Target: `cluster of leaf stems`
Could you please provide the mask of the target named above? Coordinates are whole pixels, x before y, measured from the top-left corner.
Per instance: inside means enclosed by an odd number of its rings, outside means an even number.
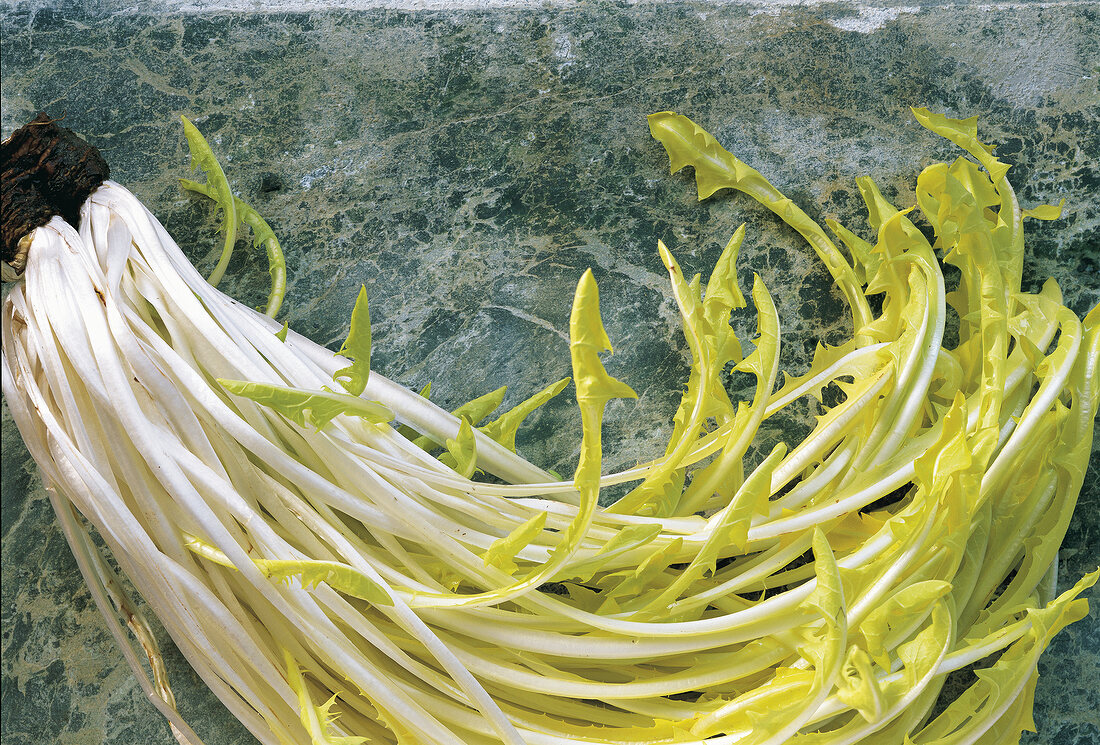
[[[1065,307],[1053,281],[1036,294],[1022,291],[1023,218],[1054,219],[1060,208],[1020,209],[1001,163],[977,137],[976,122],[915,110],[916,119],[972,156],[927,167],[916,181],[917,206],[936,234],[934,244],[866,178],[857,180],[875,235],[872,243],[828,220],[848,255],[804,212],[687,118],[666,112],[650,116],[650,130],[668,151],[673,171],[692,165],[701,199],[728,187],[756,198],[804,237],[824,263],[851,310],[854,336],[836,348],[819,347],[808,372],[777,384],[781,320],[760,277],[751,285],[759,332],[747,357],[728,319],[747,304],[737,282],[738,228],[706,281],[685,278],[671,252],[659,244],[693,362],[665,453],[621,473],[601,473],[601,425],[606,402],[635,393],[605,370],[599,354],[610,348],[591,271],[580,278],[570,320],[570,355],[583,432],[578,469],[570,480],[551,475],[515,454],[515,436],[523,419],[570,383],[561,380],[489,422],[503,389],[450,412],[370,370],[370,318],[361,292],[340,357],[272,320],[286,291],[285,262],[271,229],[230,188],[198,129],[184,121],[191,152],[209,181],[183,185],[215,199],[224,211],[225,249],[208,284],[152,215],[127,190],[109,181],[87,200],[79,231],[57,219],[35,233],[25,279],[4,302],[3,383],[5,395],[89,586],[140,683],[184,744],[200,741],[177,711],[152,631],[87,533],[91,524],[202,679],[264,745],[387,743],[558,745],[592,743],[1003,745],[1029,727],[1036,660],[1054,634],[1088,610],[1080,593],[1098,579],[1094,572],[1060,595],[1054,592],[1057,552],[1084,478],[1100,391],[1100,308],[1081,319]],[[217,291],[241,219],[267,250],[274,284],[264,316]],[[833,384],[844,393],[801,443],[778,443],[747,473],[743,463],[763,420]],[[946,675],[984,659],[974,684],[931,718]],[[731,366],[756,378],[753,400],[734,403],[721,382]],[[599,506],[601,489],[626,482],[637,485],[610,506]],[[122,616],[152,663],[150,680],[119,622]],[[959,286],[948,294],[940,260],[959,269]],[[944,345],[949,306],[958,318],[958,343]]]

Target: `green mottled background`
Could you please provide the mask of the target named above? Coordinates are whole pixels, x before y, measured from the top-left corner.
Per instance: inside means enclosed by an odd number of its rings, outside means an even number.
[[[979,114],[985,140],[997,144],[1025,205],[1067,199],[1065,219],[1029,226],[1028,287],[1054,275],[1079,315],[1100,301],[1100,40],[1100,6],[1092,2],[922,3],[893,7],[824,3],[532,3],[522,0],[306,3],[196,2],[2,2],[2,134],[6,135],[42,108],[102,148],[115,176],[159,216],[199,267],[212,267],[216,242],[210,205],[179,193],[175,179],[188,171],[178,114],[192,118],[209,138],[237,192],[265,215],[282,238],[290,269],[284,318],[296,329],[333,348],[339,343],[359,284],[370,292],[376,369],[413,388],[432,380],[434,400],[452,406],[507,382],[511,403],[569,372],[565,327],[573,285],[590,265],[601,285],[605,322],[617,350],[608,367],[639,390],[639,401],[613,403],[606,432],[609,468],[661,451],[688,357],[654,244],[662,237],[690,273],[707,270],[738,223],[750,223],[741,263],[742,285],[757,271],[776,297],[784,329],[783,366],[803,370],[817,340],[839,340],[850,331],[839,296],[796,235],[748,199],[726,194],[697,205],[689,175],[668,176],[665,154],[648,135],[645,114],[671,108],[693,117],[818,218],[830,216],[866,232],[853,177],[869,173],[899,204],[912,204],[915,174],[933,160],[956,157],[951,147],[915,125],[906,107],[923,105],[959,116]],[[6,408],[3,413],[2,743],[168,745],[169,729],[141,695],[92,605]],[[1040,665],[1034,744],[1091,745],[1100,742],[1100,614],[1096,610],[1059,637]],[[252,744],[166,641],[168,662],[182,710],[210,745]],[[1095,455],[1061,559],[1061,587],[1100,564],[1100,456]],[[538,416],[519,444],[533,462],[567,472],[574,464],[579,427],[567,395]],[[266,272],[262,254],[240,250],[222,288],[253,305],[264,301]],[[804,427],[798,417],[766,427],[762,439],[798,436]],[[754,322],[747,314],[734,324],[748,334]]]

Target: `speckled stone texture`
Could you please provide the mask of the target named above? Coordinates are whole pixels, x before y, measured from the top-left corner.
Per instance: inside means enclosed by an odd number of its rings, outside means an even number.
[[[829,216],[867,232],[854,176],[870,174],[898,204],[912,205],[915,176],[924,165],[958,153],[912,121],[906,107],[923,105],[958,116],[980,114],[983,139],[996,144],[1025,205],[1068,200],[1063,221],[1029,225],[1026,282],[1031,289],[1054,275],[1079,315],[1100,301],[1100,180],[1099,5],[1073,2],[871,8],[842,4],[492,4],[328,8],[314,1],[307,12],[246,13],[232,3],[153,4],[33,2],[2,5],[3,134],[44,109],[103,149],[114,175],[158,215],[199,267],[211,268],[218,243],[209,203],[180,193],[175,178],[189,174],[178,115],[186,114],[206,133],[238,193],[266,217],[283,240],[290,270],[284,317],[292,327],[334,348],[340,343],[360,283],[371,295],[375,368],[413,388],[432,380],[434,400],[452,406],[507,383],[510,403],[569,373],[566,330],[572,286],[589,265],[601,286],[605,322],[617,350],[607,367],[639,391],[638,402],[613,402],[606,427],[607,467],[624,466],[663,449],[688,356],[654,243],[661,237],[690,273],[706,273],[738,223],[750,224],[740,263],[743,286],[758,272],[774,294],[784,326],[783,368],[800,372],[818,340],[838,341],[851,331],[840,297],[798,237],[748,198],[725,194],[698,205],[689,175],[668,176],[665,153],[649,136],[644,115],[667,108],[689,115],[818,218]],[[3,424],[2,738],[5,745],[168,745],[167,726],[142,696],[98,617],[5,406]],[[1088,745],[1100,742],[1100,611],[1059,635],[1041,663],[1033,744]],[[165,641],[166,655],[181,709],[209,745],[253,744]],[[1100,563],[1100,459],[1096,450],[1061,558],[1061,588]],[[520,449],[536,463],[565,472],[574,467],[580,424],[566,395],[521,432]],[[263,254],[239,248],[222,289],[255,306],[266,294]],[[760,441],[804,433],[807,406],[786,421],[765,426]],[[734,325],[749,336],[755,321],[745,313]]]

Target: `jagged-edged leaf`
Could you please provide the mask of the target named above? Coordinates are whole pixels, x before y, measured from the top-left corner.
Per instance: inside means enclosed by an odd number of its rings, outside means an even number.
[[[740,462],[752,441],[765,415],[769,395],[773,388],[778,370],[778,357],[780,348],[778,313],[765,285],[758,275],[754,275],[752,294],[757,311],[757,347],[752,353],[735,366],[735,370],[752,373],[757,379],[752,405],[746,408],[742,403],[730,423],[721,454],[714,462],[696,475],[691,484],[685,491],[677,508],[678,514],[691,514],[699,510],[714,493],[723,494],[732,493],[730,475],[740,476]]]
[[[214,198],[223,215],[221,228],[224,238],[222,253],[215,268],[208,277],[208,282],[216,287],[222,278],[230,260],[237,235],[237,216],[234,197],[223,171],[208,143],[194,124],[185,117],[180,116],[191,157],[191,169],[199,168],[207,175],[208,183],[212,189]]]
[[[595,573],[610,562],[628,552],[641,547],[652,541],[662,531],[658,524],[629,525],[620,530],[591,557],[571,563],[569,569],[557,578],[560,580],[575,579],[581,582],[588,582]]]
[[[716,262],[706,286],[703,303],[705,317],[711,330],[720,334],[729,326],[729,318],[732,310],[746,307],[746,300],[738,285],[737,274],[737,259],[745,234],[745,226],[743,222],[730,238]],[[739,355],[731,355],[727,358],[738,362]]]
[[[1022,210],[1022,216],[1024,217],[1047,221],[1057,220],[1061,218],[1065,204],[1064,198],[1056,205],[1046,204],[1027,209]]]
[[[686,117],[667,111],[649,115],[648,120],[652,136],[662,144],[669,156],[671,173],[675,173],[686,166],[694,166],[699,200],[705,199],[721,188],[732,188],[742,181],[754,178],[762,179],[759,173],[739,160],[720,145],[714,137]]]
[[[961,119],[954,119],[921,107],[922,108],[910,108],[916,120],[924,127],[959,146],[977,159],[989,172],[995,183],[1004,177],[1009,169],[1008,165],[992,157],[993,148],[979,141],[977,133],[977,116]]]
[[[236,565],[219,549],[215,546],[190,533],[182,532],[183,542],[184,547],[193,553],[214,563],[232,569],[236,569]]]
[[[361,287],[352,311],[349,334],[338,352],[351,360],[351,364],[335,372],[333,378],[338,382],[353,396],[361,395],[368,381],[370,370],[371,340],[371,323],[365,286]]]
[[[467,420],[471,426],[477,424],[493,411],[498,408],[503,399],[506,392],[506,385],[474,399],[459,406],[450,413],[463,420]],[[421,435],[413,440],[414,444],[426,450],[430,451],[439,446],[434,440],[426,435]],[[449,457],[445,455],[440,459],[452,468],[456,463],[453,455]],[[429,381],[419,393],[427,399],[431,389],[431,384]]]
[[[500,388],[478,397],[456,408],[452,413],[458,417],[467,419],[471,425],[477,425],[487,416],[499,407],[507,390],[506,386],[501,386]]]
[[[539,512],[520,525],[507,535],[493,542],[484,554],[483,561],[488,566],[494,566],[509,574],[514,573],[518,567],[514,559],[519,552],[527,546],[543,531],[547,516],[547,512]]]
[[[967,410],[965,397],[958,391],[950,408],[940,420],[941,426],[939,438],[919,457],[915,460],[916,480],[932,493],[942,489],[945,480],[960,471],[970,468],[973,462],[972,455],[967,442]]]
[[[580,456],[574,479],[581,496],[583,510],[579,511],[574,525],[580,525],[582,516],[589,521],[598,497],[600,469],[602,458],[602,422],[605,403],[614,398],[636,398],[637,394],[627,385],[607,373],[599,357],[601,351],[611,351],[611,345],[600,317],[598,288],[590,269],[582,275],[576,290],[570,318],[570,351],[576,395],[582,422],[582,439]],[[565,533],[574,547],[581,537],[575,530]],[[571,544],[563,540],[562,546]]]
[[[778,361],[779,331],[778,315],[769,292],[758,274],[754,274],[754,282],[752,292],[753,299],[758,311],[758,334],[755,350],[734,367],[735,371],[753,373],[760,379],[774,378],[776,373],[775,366]]]
[[[809,242],[839,286],[852,311],[855,328],[861,328],[871,321],[870,309],[851,266],[817,223],[779,191],[756,170],[748,166],[727,151],[710,135],[688,118],[671,112],[660,112],[649,116],[650,132],[668,152],[672,173],[687,165],[694,166],[699,199],[704,199],[722,188],[735,188],[747,194],[765,206],[796,230]]]
[[[858,346],[853,338],[838,346],[831,347],[819,343],[815,349],[809,369],[805,374],[797,376],[787,375],[782,387],[772,395],[769,410],[775,411],[796,399],[808,395],[821,402],[823,389],[839,378],[850,377],[856,380],[864,379],[882,370],[889,360],[888,352],[880,347],[869,350]]]
[[[484,425],[479,428],[482,432],[511,451],[515,453],[518,428],[527,417],[566,388],[572,378],[566,377],[548,386],[515,406],[488,424]]]
[[[601,408],[608,401],[615,398],[636,398],[637,394],[626,384],[614,378],[607,373],[599,357],[600,352],[613,350],[599,313],[599,291],[591,270],[586,270],[578,283],[570,319],[570,351],[574,369],[574,380],[578,403],[582,406],[597,406]]]
[[[814,671],[781,666],[774,669],[774,674],[770,680],[741,695],[699,719],[692,727],[693,734],[700,738],[707,738],[719,733],[742,736],[736,741],[745,743],[782,742],[776,736],[784,729],[783,723],[786,718],[797,712],[800,706],[813,689],[815,677]]]
[[[474,473],[477,461],[476,444],[473,430],[468,419],[463,417],[456,437],[447,439],[445,444],[446,454],[450,456],[451,461],[446,463],[465,478],[470,478]]]
[[[374,580],[350,565],[328,561],[293,559],[268,559],[260,558],[251,560],[264,576],[278,581],[298,577],[305,588],[315,587],[322,582],[340,592],[369,602],[375,605],[390,606],[394,604],[391,596]],[[184,546],[193,553],[217,564],[234,570],[238,568],[224,553],[215,546],[191,534],[183,533]]]
[[[336,735],[332,730],[338,715],[332,710],[340,693],[334,693],[324,704],[314,705],[300,667],[289,650],[284,649],[283,653],[287,674],[286,679],[292,690],[297,696],[300,714],[300,720],[311,738],[311,745],[363,745],[368,742],[368,737]]]
[[[884,224],[898,214],[900,210],[886,199],[882,194],[876,183],[868,175],[856,178],[857,187],[864,202],[868,213],[868,221],[877,236]]]
[[[394,415],[388,408],[379,403],[325,389],[313,390],[249,381],[218,379],[218,383],[231,393],[263,405],[285,416],[301,426],[312,426],[319,430],[328,424],[335,417],[341,415],[355,416],[373,423],[384,423],[392,420]]]
[[[712,538],[707,541],[696,559],[713,573],[720,551],[743,553],[747,546],[749,526],[753,515],[766,514],[771,490],[772,475],[776,467],[787,454],[787,446],[781,442],[776,444],[768,455],[749,475],[733,497],[728,507],[721,512]]]
[[[942,580],[926,580],[914,583],[895,592],[869,612],[859,626],[859,633],[863,636],[868,654],[884,669],[889,669],[890,665],[888,650],[894,647],[899,640],[891,638],[897,628],[905,628],[911,624],[915,618],[930,612],[933,605],[951,591],[952,587],[950,583]]]
[[[881,259],[873,253],[873,245],[851,231],[834,219],[826,218],[826,225],[842,242],[849,250],[853,259],[853,270],[859,282],[866,285],[871,277],[877,272]]]
[[[393,599],[377,582],[355,568],[345,564],[327,561],[307,560],[255,559],[254,563],[265,575],[274,580],[287,580],[297,576],[305,588],[315,587],[323,582],[339,592],[382,606],[393,606]]]
[[[233,203],[239,223],[246,225],[251,229],[253,236],[253,245],[258,248],[264,248],[268,262],[268,269],[271,281],[267,305],[264,309],[266,315],[273,317],[277,315],[286,292],[286,267],[285,258],[280,244],[273,230],[258,212],[239,197],[234,196]],[[201,194],[216,201],[220,199],[218,189],[211,183],[203,184],[187,179],[179,179],[181,188]]]
[[[861,646],[850,646],[841,673],[836,695],[840,700],[860,713],[864,720],[871,722],[879,721],[887,705],[884,693],[876,677],[872,658]]]
[[[682,537],[677,537],[654,549],[632,572],[628,571],[623,579],[613,586],[604,591],[605,598],[630,598],[638,595],[644,590],[661,584],[661,576],[675,560],[682,550],[683,541]]]

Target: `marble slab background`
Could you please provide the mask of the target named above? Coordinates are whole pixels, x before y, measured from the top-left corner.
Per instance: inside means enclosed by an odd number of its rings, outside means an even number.
[[[264,214],[283,240],[290,269],[285,321],[333,349],[341,342],[358,286],[365,283],[371,298],[376,369],[414,388],[433,381],[433,399],[451,406],[508,383],[510,403],[569,373],[566,334],[569,299],[578,275],[591,265],[600,283],[606,325],[617,350],[608,368],[639,390],[639,401],[612,405],[606,432],[609,468],[661,451],[688,359],[654,243],[663,238],[689,272],[706,272],[738,223],[750,224],[740,264],[743,285],[758,271],[773,293],[784,325],[784,369],[803,370],[817,340],[839,340],[849,331],[839,296],[797,237],[749,199],[725,194],[698,205],[689,175],[668,176],[664,152],[649,136],[644,115],[667,108],[690,115],[816,217],[833,216],[854,229],[867,231],[853,177],[868,173],[901,205],[913,203],[912,184],[921,167],[957,153],[913,122],[906,107],[923,105],[962,117],[978,113],[985,141],[996,143],[1025,205],[1067,199],[1065,219],[1029,226],[1026,281],[1032,288],[1054,275],[1079,315],[1100,301],[1100,39],[1100,6],[1093,2],[931,3],[875,6],[819,2],[622,3],[506,0],[261,3],[193,2],[0,3],[3,136],[43,109],[102,149],[120,180],[159,216],[199,267],[212,267],[216,243],[210,205],[179,193],[175,179],[189,173],[178,114],[188,115],[209,137],[236,191]],[[4,744],[160,745],[172,742],[167,726],[143,698],[96,613],[5,406],[2,433],[2,737]],[[1062,632],[1040,664],[1034,743],[1088,745],[1100,742],[1100,612]],[[209,745],[254,744],[165,642],[168,664],[181,709]],[[1100,564],[1100,455],[1096,450],[1062,555],[1060,587]],[[540,414],[519,441],[533,462],[565,472],[574,466],[580,428],[567,395]],[[264,257],[239,248],[222,289],[254,305],[265,298]],[[798,415],[768,427],[763,438],[798,437],[805,427]],[[754,323],[748,314],[734,321],[747,337]]]

